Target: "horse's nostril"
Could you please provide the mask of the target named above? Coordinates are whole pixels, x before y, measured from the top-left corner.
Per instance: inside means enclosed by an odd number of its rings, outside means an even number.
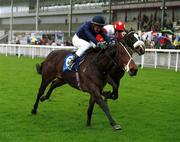
[[[134,75],[137,75],[138,70],[139,69],[135,70]]]
[[[145,53],[145,49],[141,49],[143,54]]]
[[[141,55],[145,53],[145,50],[142,48],[139,49],[139,50],[141,54]]]
[[[133,68],[129,70],[129,75],[132,76],[136,76],[138,71],[138,69],[133,69]]]

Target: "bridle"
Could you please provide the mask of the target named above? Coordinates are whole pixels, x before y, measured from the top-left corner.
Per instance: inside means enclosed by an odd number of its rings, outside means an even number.
[[[129,68],[130,63],[133,59],[130,53],[126,48],[123,43],[117,41],[115,41],[123,47],[112,47],[115,48],[123,48],[126,52],[129,57],[129,59],[128,63],[123,66],[123,70],[127,71],[128,73],[130,69],[130,66]],[[118,64],[116,60],[109,55],[107,53],[109,52],[105,52],[105,55],[112,60],[113,64],[116,65]],[[118,51],[120,50],[116,51],[116,52],[120,52]]]
[[[133,46],[132,50],[134,51],[132,52],[136,52],[140,55],[142,55],[142,53],[137,52],[139,51],[138,48],[139,47],[143,50],[144,50],[144,46],[145,46],[143,41],[140,40],[137,34],[133,31],[132,31],[128,33],[124,36],[125,38],[129,36],[127,35],[133,34],[133,35],[137,40],[135,43],[134,42],[132,39],[133,38],[128,38],[128,40],[132,43],[134,43],[132,46]],[[124,41],[124,38],[123,39]],[[126,41],[126,40],[125,39],[125,41]]]
[[[132,59],[133,59],[131,55],[124,45],[120,42],[119,42],[128,55],[129,56],[129,60],[127,64],[126,64],[124,68],[128,73],[129,69],[129,65]]]

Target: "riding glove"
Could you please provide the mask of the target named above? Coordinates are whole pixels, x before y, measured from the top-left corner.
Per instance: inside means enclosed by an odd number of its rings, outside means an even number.
[[[108,46],[106,46],[106,42],[98,42],[97,47],[101,47],[99,48],[104,49]]]

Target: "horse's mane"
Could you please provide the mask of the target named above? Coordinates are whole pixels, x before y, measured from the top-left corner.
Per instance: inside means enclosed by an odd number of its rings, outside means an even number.
[[[116,47],[108,47],[104,49],[102,49],[96,54],[92,63],[95,64],[101,71],[101,67],[104,66],[106,66],[106,70],[108,70],[113,66],[116,64],[115,59],[114,59],[116,55],[117,49],[116,51]]]

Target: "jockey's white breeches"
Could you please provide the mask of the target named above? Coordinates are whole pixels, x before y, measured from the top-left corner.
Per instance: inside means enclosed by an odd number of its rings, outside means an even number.
[[[84,41],[86,40],[81,39],[75,34],[72,39],[72,41],[73,45],[77,48],[76,55],[80,57],[81,55],[85,53],[85,51],[92,47],[95,48],[96,46],[93,42],[89,41],[91,42]]]

